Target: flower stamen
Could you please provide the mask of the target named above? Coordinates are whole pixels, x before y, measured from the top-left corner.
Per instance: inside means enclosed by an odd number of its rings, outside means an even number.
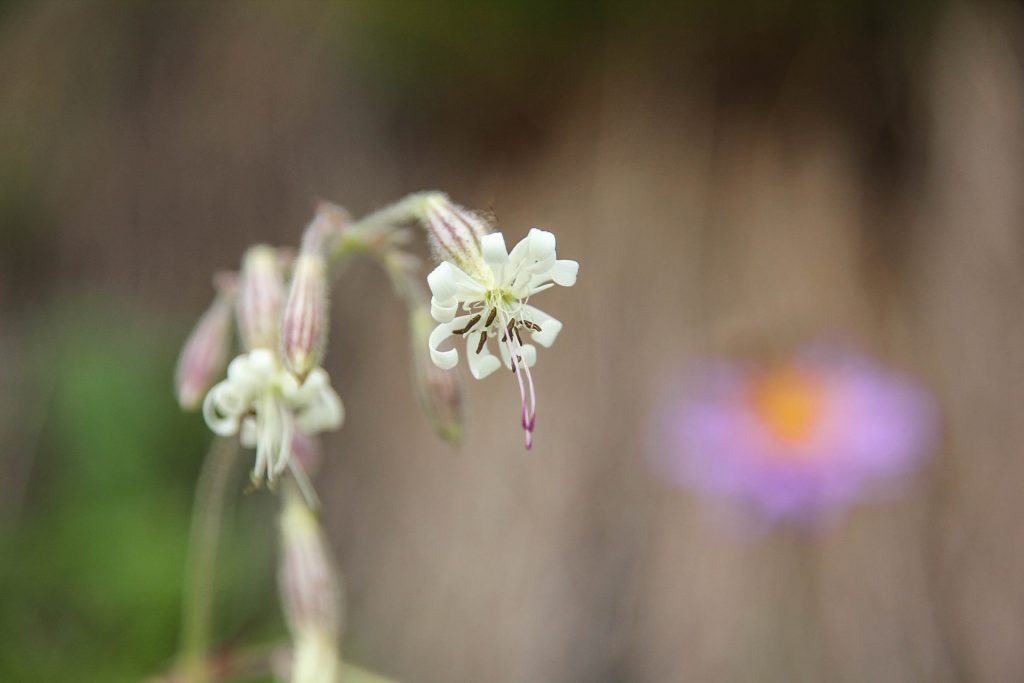
[[[466,334],[471,330],[482,317],[479,313],[470,319],[465,327],[461,330],[454,330],[452,334],[456,334],[464,336]]]
[[[515,319],[506,320],[504,310],[499,314],[506,333],[501,340],[507,344],[511,361],[511,370],[516,377],[521,397],[521,424],[524,431],[526,449],[532,448],[532,438],[536,417],[536,395],[532,378],[528,365],[524,360],[521,340],[517,343],[510,332],[514,330]],[[527,387],[529,395],[529,401],[527,395]],[[524,372],[518,372],[519,368]],[[526,378],[524,383],[523,374]]]

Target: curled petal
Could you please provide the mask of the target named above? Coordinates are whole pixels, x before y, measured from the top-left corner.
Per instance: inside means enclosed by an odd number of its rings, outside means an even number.
[[[306,405],[305,409],[296,414],[296,427],[302,432],[309,435],[335,429],[341,426],[344,420],[344,408],[341,399],[328,385],[318,393],[312,402]]]
[[[466,352],[467,356],[467,360],[471,373],[475,379],[482,379],[491,374],[501,366],[501,362],[490,351],[486,343],[481,348],[479,353],[475,352],[480,343],[481,333],[475,333],[468,336]]]
[[[466,325],[471,316],[465,315],[454,319],[450,322],[442,323],[436,326],[429,336],[428,342],[432,362],[441,369],[451,369],[458,363],[458,353],[456,349],[440,350],[439,345],[452,336],[455,329],[460,329]]]
[[[438,299],[439,301],[446,302],[454,298],[457,290],[452,266],[447,262],[441,262],[427,277],[428,285],[434,298]]]
[[[211,431],[221,436],[229,436],[237,433],[241,414],[247,403],[244,397],[230,381],[224,381],[213,387],[206,395],[203,405],[203,416]]]
[[[529,305],[524,305],[521,312],[524,319],[532,321],[541,327],[541,331],[531,333],[532,339],[546,348],[551,346],[554,342],[562,328],[563,324],[558,320],[540,309]]]
[[[554,264],[547,274],[550,279],[560,286],[570,287],[575,284],[579,268],[578,262],[574,260],[556,260]]]
[[[264,386],[277,370],[277,362],[273,353],[266,349],[256,349],[248,354],[237,357],[228,365],[228,380],[246,393],[251,393]]]
[[[487,263],[493,267],[499,267],[505,265],[509,260],[509,255],[507,251],[502,233],[498,232],[494,232],[483,236],[481,240],[481,247],[484,259]]]
[[[562,328],[563,324],[558,320],[554,318],[550,318],[547,322],[542,325],[542,331],[532,333],[532,339],[546,348],[551,346],[554,342]]]
[[[556,246],[556,239],[553,233],[536,228],[531,228],[528,234],[530,256],[537,261],[545,261],[555,256]]]
[[[325,370],[319,367],[312,370],[301,383],[291,374],[286,374],[281,378],[280,383],[282,393],[292,406],[299,406],[313,401],[318,393],[324,389],[330,387],[329,377]]]
[[[448,301],[442,302],[432,296],[430,310],[432,318],[438,322],[447,322],[453,319],[458,308],[458,301],[453,297]]]

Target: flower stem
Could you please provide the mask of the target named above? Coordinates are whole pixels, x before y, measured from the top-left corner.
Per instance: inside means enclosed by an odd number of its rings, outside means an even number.
[[[216,560],[227,485],[239,451],[238,440],[218,438],[214,442],[203,464],[197,487],[191,526],[187,559],[179,659],[181,679],[190,683],[208,683],[210,676],[208,657],[213,607]]]
[[[291,646],[282,642],[247,647],[210,654],[205,660],[205,667],[210,683],[228,683],[232,681],[243,681],[262,680],[275,675],[280,676],[286,673],[290,659],[293,655]],[[340,665],[340,680],[346,683],[396,683],[392,679],[343,661]],[[159,675],[146,679],[143,683],[191,683],[194,679],[179,665],[172,668]]]
[[[384,207],[345,227],[344,231],[331,250],[329,260],[334,265],[344,262],[347,258],[356,253],[379,250],[382,244],[386,244],[398,235],[398,228],[419,221],[423,214],[423,206],[431,199],[441,193],[427,191],[410,194],[398,201]]]

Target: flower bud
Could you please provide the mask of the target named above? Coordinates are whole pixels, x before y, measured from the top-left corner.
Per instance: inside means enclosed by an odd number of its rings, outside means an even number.
[[[175,377],[176,392],[179,404],[184,409],[190,410],[197,407],[207,391],[221,375],[225,365],[231,341],[231,326],[232,310],[235,294],[235,283],[226,282],[210,306],[197,323],[186,342],[179,357]]]
[[[244,256],[239,290],[238,313],[239,328],[245,347],[250,350],[258,348],[276,349],[278,343],[278,334],[281,317],[281,309],[283,298],[283,282],[279,254],[271,247],[264,245],[257,245],[249,249]]]
[[[452,262],[466,272],[470,274],[489,272],[481,250],[481,239],[491,231],[491,227],[480,215],[468,210],[453,202],[443,193],[431,193],[424,196],[421,205],[421,220],[429,235],[429,241],[439,260]]]
[[[463,432],[462,414],[461,387],[456,373],[452,370],[443,370],[430,361],[428,339],[434,324],[429,312],[425,307],[420,307],[410,312],[411,349],[413,360],[414,383],[418,400],[432,428],[439,437],[456,446],[461,442]]]
[[[281,517],[281,558],[279,581],[284,616],[297,646],[309,639],[325,642],[333,653],[340,629],[341,591],[333,569],[325,539],[317,518],[294,488],[286,488]]]
[[[351,222],[351,216],[345,209],[329,202],[323,201],[318,204],[314,217],[307,226],[302,239],[301,249],[302,253],[317,253],[324,255],[329,250],[333,240],[339,236],[346,225]]]
[[[323,354],[328,323],[326,262],[319,253],[301,253],[296,260],[288,297],[284,310],[281,326],[282,353],[286,367],[301,378],[319,364]]]

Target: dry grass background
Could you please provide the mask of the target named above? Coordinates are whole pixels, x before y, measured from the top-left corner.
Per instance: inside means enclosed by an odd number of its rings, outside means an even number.
[[[253,240],[294,243],[316,197],[334,199],[360,214],[411,190],[437,187],[468,205],[494,208],[509,236],[538,225],[557,229],[560,253],[583,264],[576,288],[546,295],[544,305],[567,323],[559,344],[540,358],[537,448],[524,455],[516,423],[515,389],[504,377],[467,385],[467,439],[458,453],[434,441],[409,392],[402,311],[370,265],[354,265],[337,293],[328,365],[350,410],[319,481],[327,525],[348,587],[348,647],[380,671],[408,681],[1014,681],[1024,677],[1024,552],[1021,545],[1024,420],[1023,232],[1024,23],[1014,5],[952,6],[944,10],[909,71],[898,173],[874,165],[859,113],[808,105],[814,54],[797,60],[769,97],[744,99],[744,83],[731,85],[685,46],[670,67],[642,41],[610,30],[589,66],[559,76],[557,106],[535,117],[526,105],[508,117],[499,143],[484,137],[481,152],[457,136],[463,123],[479,137],[492,102],[466,83],[449,95],[466,97],[439,123],[406,117],[349,63],[347,36],[327,36],[323,25],[346,26],[346,11],[333,6],[230,3],[200,14],[171,7],[43,3],[10,8],[0,36],[0,87],[0,145],[37,192],[50,232],[0,257],[9,318],[16,322],[26,302],[93,285],[129,293],[123,324],[130,330],[138,310],[198,313],[209,293],[208,273],[231,264]],[[775,534],[752,543],[721,532],[714,509],[657,481],[643,465],[650,417],[669,376],[710,354],[771,350],[818,332],[851,336],[888,361],[919,374],[938,396],[944,415],[943,445],[923,477],[899,500],[866,506],[818,539]]]

